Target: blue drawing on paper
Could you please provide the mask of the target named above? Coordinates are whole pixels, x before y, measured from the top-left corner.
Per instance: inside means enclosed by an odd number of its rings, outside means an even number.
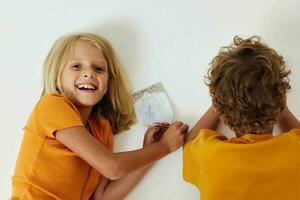
[[[144,126],[149,126],[156,122],[167,122],[172,123],[174,120],[174,115],[171,106],[165,93],[163,92],[155,92],[151,93],[145,92],[143,96],[134,104],[134,106],[138,120],[141,121]]]

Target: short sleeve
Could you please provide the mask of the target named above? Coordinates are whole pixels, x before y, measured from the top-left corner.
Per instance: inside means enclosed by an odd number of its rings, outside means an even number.
[[[184,146],[183,151],[183,177],[185,181],[190,183],[194,185],[197,185],[197,181],[199,176],[199,167],[193,154],[194,154],[192,150],[193,143],[193,139],[192,141],[190,141]]]
[[[227,138],[222,134],[212,130],[206,129],[201,129],[199,133],[195,139],[190,141],[186,144],[185,145],[183,149],[183,177],[185,181],[197,186],[198,184],[199,177],[201,164],[201,157],[203,157],[205,153],[207,148],[210,148],[211,141],[216,140],[214,139],[219,139],[224,140],[222,139]]]
[[[34,112],[35,119],[36,125],[40,131],[50,138],[54,138],[53,134],[55,131],[77,126],[84,126],[79,112],[76,108],[74,104],[65,97],[61,95],[55,94],[51,94],[49,95],[43,96],[36,106]]]

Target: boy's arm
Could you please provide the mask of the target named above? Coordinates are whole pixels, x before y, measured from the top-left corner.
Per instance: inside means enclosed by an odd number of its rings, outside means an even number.
[[[197,137],[198,133],[199,133],[200,129],[205,128],[213,130],[216,130],[220,121],[219,115],[212,109],[214,109],[212,105],[206,112],[199,120],[196,124],[191,130],[188,134],[186,141],[186,143],[191,140],[192,140]]]
[[[295,128],[296,128],[300,129],[300,123],[298,119],[292,114],[288,108],[285,108],[280,114],[278,118],[278,125],[282,132],[287,132],[292,129]]]

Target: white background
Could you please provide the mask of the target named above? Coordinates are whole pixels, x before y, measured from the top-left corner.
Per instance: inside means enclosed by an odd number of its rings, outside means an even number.
[[[129,75],[134,89],[140,89],[160,81],[164,84],[177,118],[192,126],[210,105],[210,99],[207,88],[203,81],[210,62],[221,46],[227,45],[232,42],[233,36],[238,35],[245,37],[256,35],[261,36],[264,41],[284,56],[288,67],[293,71],[290,77],[292,88],[288,98],[288,105],[298,118],[300,115],[299,99],[300,75],[299,61],[300,33],[300,3],[296,0],[253,0],[249,1],[235,0],[206,0],[189,0],[184,1],[174,0],[111,0],[107,1],[101,0],[86,1],[62,0],[41,1],[35,0],[19,1],[13,0],[7,1],[1,0],[0,7],[0,119],[1,126],[0,155],[0,200],[8,199],[11,191],[11,178],[22,135],[22,129],[33,107],[39,98],[42,86],[41,73],[42,63],[53,42],[63,34],[79,31],[86,31],[100,34],[109,39],[116,50]],[[126,199],[131,200],[150,200],[159,199],[166,200],[199,199],[198,192],[190,185],[185,183],[182,178],[182,149],[164,158],[157,163],[137,187],[130,193]],[[137,123],[131,130],[121,134],[115,138],[115,151],[132,150],[141,146],[143,135],[146,129]]]

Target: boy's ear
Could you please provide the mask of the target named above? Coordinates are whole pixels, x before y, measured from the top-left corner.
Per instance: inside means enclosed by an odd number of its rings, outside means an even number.
[[[215,107],[213,106],[212,105],[212,109],[214,113],[217,113],[217,111]]]

